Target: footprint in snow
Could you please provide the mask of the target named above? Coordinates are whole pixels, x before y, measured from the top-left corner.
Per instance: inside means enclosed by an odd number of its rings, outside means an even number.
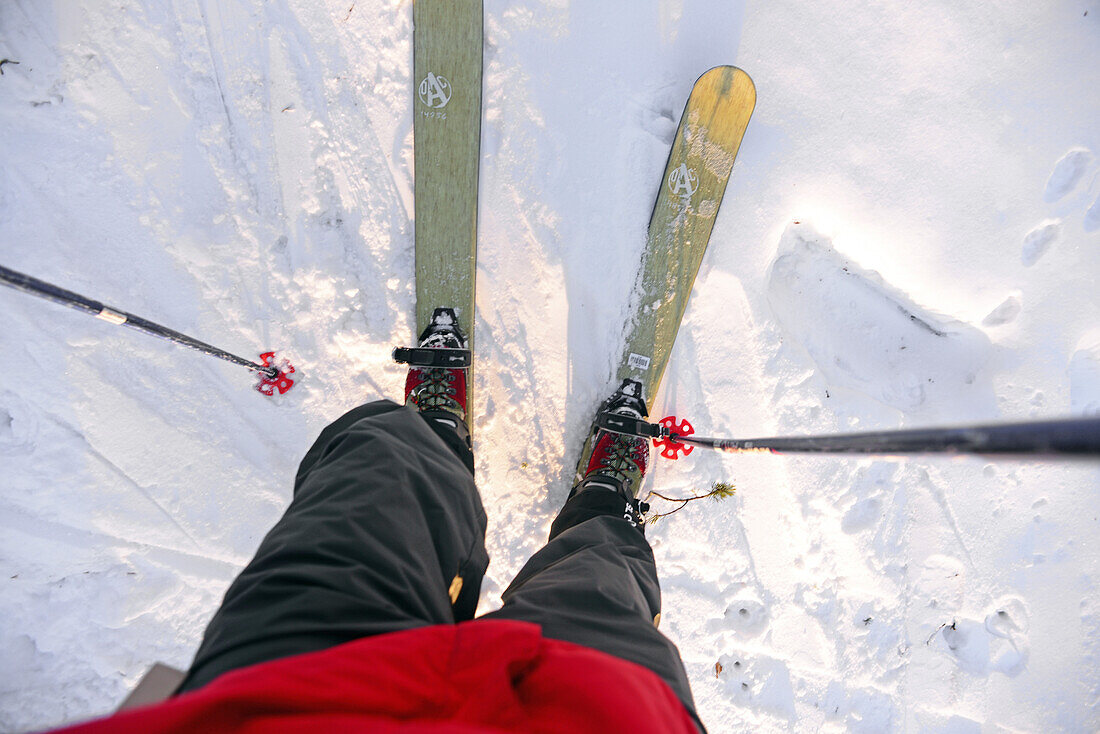
[[[942,640],[960,668],[975,675],[987,676],[995,671],[1013,678],[1026,668],[1030,653],[1028,638],[1029,616],[1023,601],[1016,597],[1005,597],[997,602],[982,622],[964,618],[955,620],[940,630]]]
[[[1085,148],[1078,147],[1070,150],[1062,156],[1056,164],[1047,182],[1044,195],[1044,201],[1052,203],[1061,199],[1078,186],[1093,158],[1092,152]]]
[[[841,528],[843,532],[850,535],[869,528],[882,517],[882,500],[878,497],[868,497],[855,501],[845,513],[841,522]]]
[[[999,326],[1010,323],[1016,319],[1022,308],[1020,293],[1014,293],[1006,298],[1003,302],[991,311],[982,321],[982,325],[988,327]]]
[[[1041,258],[1060,235],[1062,230],[1062,222],[1058,219],[1049,219],[1043,221],[1025,235],[1021,256],[1022,263],[1028,267],[1032,266]]]
[[[1079,188],[1082,181],[1089,177],[1090,168],[1094,169],[1095,157],[1088,148],[1077,147],[1069,150],[1056,162],[1045,187],[1044,201],[1048,203],[1062,202],[1059,207],[1062,216],[1074,211],[1079,211],[1086,203],[1098,179],[1097,171],[1093,170],[1089,185],[1075,198],[1062,203],[1063,199]],[[1023,255],[1024,265],[1031,265],[1039,258],[1053,240],[1047,227],[1052,224],[1060,224],[1060,219],[1051,219],[1040,223],[1025,236]],[[1100,197],[1095,197],[1084,213],[1082,227],[1087,233],[1100,229]]]
[[[784,661],[764,655],[747,656],[735,653],[720,656],[715,668],[715,675],[724,685],[728,697],[739,704],[758,711],[762,711],[788,719],[794,719],[796,714],[793,688],[790,670]]]
[[[1081,195],[1058,206],[1062,218],[1052,217],[1039,222],[1025,234],[1021,249],[1021,262],[1026,267],[1031,267],[1048,252],[1063,233],[1063,218],[1068,214],[1079,210],[1092,187],[1091,183]],[[1078,147],[1069,150],[1057,161],[1047,181],[1043,200],[1048,203],[1058,202],[1077,189],[1094,162],[1094,155],[1088,148]],[[982,323],[987,326],[997,326],[1014,320],[1020,311],[1019,298],[1010,297],[990,313]],[[1100,229],[1100,197],[1097,197],[1085,212],[1082,224],[1084,231],[1091,232]],[[1091,179],[1094,185],[1098,177],[1094,174]]]
[[[1086,232],[1093,232],[1100,228],[1100,197],[1099,195],[1087,211],[1085,215],[1083,225]]]
[[[726,627],[735,629],[740,636],[749,637],[756,636],[765,630],[768,624],[768,617],[767,608],[759,600],[749,597],[742,597],[733,600],[727,607],[724,614],[724,622]]]
[[[845,508],[840,527],[844,533],[851,535],[873,527],[877,522],[880,527],[889,521],[883,516],[883,498],[894,493],[896,487],[894,478],[897,470],[897,465],[890,462],[875,462],[869,465],[858,468],[845,493],[836,500],[836,507]]]

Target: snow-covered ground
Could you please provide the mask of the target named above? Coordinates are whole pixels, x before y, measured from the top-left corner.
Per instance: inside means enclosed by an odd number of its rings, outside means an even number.
[[[1100,2],[771,0],[487,0],[477,320],[476,443],[479,484],[489,509],[491,557],[481,607],[491,610],[514,572],[545,539],[597,400],[608,391],[652,202],[682,105],[696,77],[714,64],[735,63],[753,76],[759,97],[654,415],[685,415],[705,435],[773,435],[1100,412]],[[284,348],[303,374],[299,386],[275,401],[256,394],[245,371],[9,290],[0,291],[0,619],[0,730],[37,729],[110,712],[153,660],[186,667],[225,588],[288,502],[295,465],[323,425],[362,400],[400,397],[404,373],[388,351],[413,339],[411,2],[404,0],[4,1],[0,7],[0,112],[0,262],[247,355]],[[697,451],[687,460],[655,464],[651,487],[682,495],[724,480],[738,487],[732,500],[694,504],[650,529],[665,590],[662,627],[681,648],[703,719],[713,732],[810,730],[969,732],[1092,731],[1100,727],[1100,466],[987,460],[734,457]]]

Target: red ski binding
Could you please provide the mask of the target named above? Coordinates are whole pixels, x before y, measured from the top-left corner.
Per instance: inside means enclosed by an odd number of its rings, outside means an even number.
[[[694,451],[694,446],[676,442],[671,438],[654,439],[654,445],[661,449],[660,455],[665,458],[675,460],[680,459],[680,453],[686,456]],[[669,430],[671,434],[686,436],[694,433],[694,428],[687,419],[681,421],[675,416],[668,416],[659,421],[660,425]]]
[[[273,396],[276,390],[282,395],[289,391],[295,381],[288,376],[295,373],[295,368],[284,358],[276,359],[276,352],[267,352],[259,355],[265,367],[275,366],[278,370],[277,376],[272,378],[262,373],[258,374],[259,380],[255,386],[256,390],[262,394],[269,397]]]

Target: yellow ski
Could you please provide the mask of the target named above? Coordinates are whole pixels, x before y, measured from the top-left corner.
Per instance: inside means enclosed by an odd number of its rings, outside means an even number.
[[[638,306],[633,322],[629,326],[623,355],[617,375],[618,381],[628,378],[641,382],[645,388],[644,398],[649,402],[657,393],[729,179],[739,147],[755,104],[755,88],[747,73],[732,66],[721,66],[704,73],[695,84],[684,111],[671,151],[649,225],[647,246],[635,296]]]
[[[710,69],[698,79],[687,102],[670,154],[649,224],[647,244],[634,296],[635,316],[627,326],[624,350],[617,373],[617,384],[629,379],[641,384],[641,398],[648,406],[657,393],[698,271],[748,122],[755,106],[755,87],[746,72],[729,65]],[[591,431],[578,464],[577,481],[583,476],[591,453]]]

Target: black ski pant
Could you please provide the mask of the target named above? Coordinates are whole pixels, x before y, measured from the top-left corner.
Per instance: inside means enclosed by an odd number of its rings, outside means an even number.
[[[210,624],[179,693],[197,689],[229,670],[292,655],[315,651],[368,636],[428,625],[449,624],[473,619],[488,558],[484,545],[486,518],[473,478],[473,454],[452,428],[425,420],[412,409],[382,400],[356,408],[326,427],[300,464],[291,504],[230,588]],[[660,594],[653,554],[641,531],[625,518],[627,501],[611,491],[593,489],[572,494],[553,523],[548,543],[532,557],[503,594],[503,607],[485,617],[538,623],[546,637],[583,645],[648,667],[669,684],[698,722],[682,661],[675,646],[654,625],[660,610]]]

